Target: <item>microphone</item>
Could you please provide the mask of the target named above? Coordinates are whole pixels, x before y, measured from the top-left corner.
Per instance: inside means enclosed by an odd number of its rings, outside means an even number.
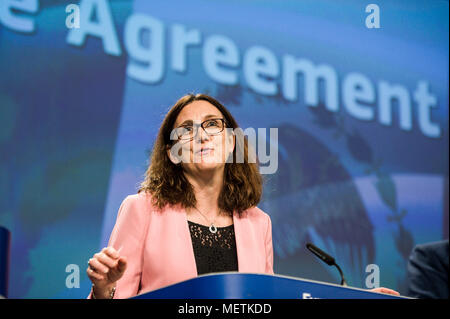
[[[340,274],[341,278],[341,283],[339,283],[343,286],[347,286],[343,273],[341,269],[337,263],[336,264],[335,259],[320,249],[311,243],[307,243],[305,247],[309,250],[320,259],[324,262],[330,266],[335,266],[338,270]]]

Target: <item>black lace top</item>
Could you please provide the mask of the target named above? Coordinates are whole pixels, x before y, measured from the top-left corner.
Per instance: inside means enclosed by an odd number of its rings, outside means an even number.
[[[235,239],[234,226],[232,225],[225,227],[217,227],[217,232],[213,234],[209,231],[209,227],[188,221],[197,268],[198,275],[215,272],[238,271],[238,264]]]

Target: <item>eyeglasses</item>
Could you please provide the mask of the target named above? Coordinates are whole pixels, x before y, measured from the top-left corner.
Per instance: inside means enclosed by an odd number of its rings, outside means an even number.
[[[209,135],[216,135],[220,133],[224,130],[225,124],[225,120],[222,118],[217,118],[215,119],[210,119],[206,120],[199,124],[185,125],[178,127],[174,129],[175,136],[180,140],[191,140],[196,136],[198,132],[198,128],[200,127]]]

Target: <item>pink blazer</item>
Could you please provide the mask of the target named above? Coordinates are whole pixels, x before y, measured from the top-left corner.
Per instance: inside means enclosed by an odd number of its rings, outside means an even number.
[[[138,194],[127,196],[120,206],[116,222],[110,238],[108,246],[112,246],[127,258],[127,268],[123,276],[116,284],[116,290],[114,298],[127,298],[189,279],[197,276],[196,263],[185,210],[179,206],[168,206],[159,212],[151,203],[151,196],[143,192]],[[245,211],[240,218],[235,211],[233,217],[239,272],[273,274],[273,261],[272,230],[270,217],[259,208],[254,207]]]

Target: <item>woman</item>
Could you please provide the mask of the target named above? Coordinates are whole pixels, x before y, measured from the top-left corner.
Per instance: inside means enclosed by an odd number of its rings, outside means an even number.
[[[249,162],[248,145],[236,129],[238,125],[226,108],[213,98],[202,94],[189,94],[177,101],[167,114],[160,128],[151,157],[151,163],[146,173],[145,179],[136,195],[129,196],[121,203],[116,223],[110,238],[109,245],[90,259],[87,273],[93,284],[90,298],[128,298],[138,294],[192,278],[204,273],[232,271],[273,274],[272,230],[270,217],[256,206],[260,200],[262,192],[262,182],[257,163]]]
[[[128,196],[120,206],[116,223],[110,238],[109,246],[89,259],[87,273],[93,284],[89,298],[126,298],[192,278],[204,273],[232,271],[273,274],[272,230],[270,217],[256,206],[260,200],[262,192],[262,179],[249,147],[240,130],[233,130],[239,127],[226,108],[213,98],[202,94],[189,94],[177,101],[167,114],[160,128],[144,181],[136,195]],[[371,291],[399,295],[395,291],[385,288],[378,288]]]

